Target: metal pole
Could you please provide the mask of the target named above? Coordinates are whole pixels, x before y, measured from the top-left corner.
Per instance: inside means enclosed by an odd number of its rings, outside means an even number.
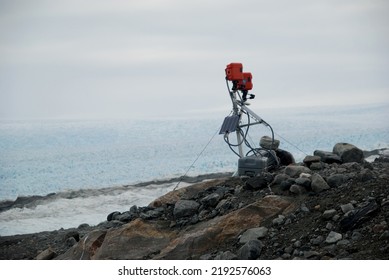
[[[230,92],[230,96],[233,104],[233,114],[237,116],[239,116],[239,122],[240,124],[240,120],[241,116],[239,113],[239,103],[236,98],[236,91],[232,91],[234,92]],[[239,144],[238,147],[239,155],[242,159],[243,155],[243,143],[240,131],[241,131],[239,124],[238,126],[236,130],[237,142]]]

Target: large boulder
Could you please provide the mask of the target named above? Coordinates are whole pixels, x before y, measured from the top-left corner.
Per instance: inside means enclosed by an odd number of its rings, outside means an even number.
[[[232,212],[223,216],[218,216],[213,219],[194,225],[186,231],[181,233],[178,237],[171,241],[155,258],[160,259],[194,259],[198,258],[209,250],[237,238],[241,233],[250,228],[257,227],[271,218],[281,213],[286,214],[295,210],[297,206],[291,198],[269,195],[260,200],[245,207]]]
[[[333,153],[337,154],[341,159],[343,163],[354,162],[362,163],[364,160],[364,155],[362,150],[355,146],[351,144],[347,143],[337,143],[333,148]]]
[[[285,150],[280,149],[276,149],[275,151],[276,155],[279,159],[279,164],[283,166],[286,166],[290,164],[294,164],[295,162],[295,160],[292,154],[289,152]]]
[[[171,228],[171,222],[162,220],[146,221],[139,218],[118,228],[112,228],[107,231],[98,230],[85,236],[73,247],[64,254],[58,257],[58,259],[176,259],[195,259],[215,248],[238,238],[241,233],[248,229],[258,227],[263,223],[280,214],[289,214],[299,207],[290,197],[269,195],[253,203],[222,216],[217,216],[212,219],[192,225],[184,230],[177,228]]]
[[[109,230],[106,235],[104,241],[96,252],[90,259],[143,259],[149,257],[163,249],[175,236],[175,232],[169,229],[169,228],[166,224],[145,221],[141,219],[137,219],[117,229]]]

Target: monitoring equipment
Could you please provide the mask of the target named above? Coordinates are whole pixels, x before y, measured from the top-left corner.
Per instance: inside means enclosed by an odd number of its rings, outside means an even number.
[[[248,107],[247,99],[254,99],[255,95],[248,92],[253,89],[252,76],[251,72],[243,72],[243,67],[242,63],[231,63],[226,66],[225,72],[227,88],[232,104],[232,110],[230,115],[225,118],[219,133],[223,135],[225,141],[233,152],[239,157],[238,164],[238,175],[254,176],[264,171],[275,168],[279,165],[279,160],[275,151],[278,147],[278,143],[274,140],[274,133],[272,127],[259,116],[250,109]],[[265,136],[260,139],[258,147],[251,143],[249,135],[250,127],[261,124],[269,128],[271,132],[271,136]],[[230,140],[230,134],[235,132],[237,141],[233,143]],[[248,148],[247,152],[243,151]]]

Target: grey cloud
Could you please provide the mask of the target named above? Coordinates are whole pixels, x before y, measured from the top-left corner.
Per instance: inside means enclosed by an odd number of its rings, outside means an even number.
[[[388,5],[383,1],[198,1],[189,2],[173,0],[172,1],[120,1],[120,5],[110,1],[56,1],[55,5],[50,1],[14,1],[3,8],[0,22],[0,118],[18,118],[22,116],[60,117],[65,116],[142,116],[144,103],[156,116],[170,112],[207,111],[225,106],[228,110],[228,99],[225,94],[224,67],[228,62],[239,61],[244,63],[246,71],[251,71],[254,76],[254,92],[263,99],[254,106],[279,106],[281,101],[287,104],[302,103],[310,104],[331,103],[331,98],[341,95],[355,102],[365,102],[367,93],[372,93],[377,102],[388,101],[389,82],[386,77],[389,69],[388,50],[388,20],[384,12]]]

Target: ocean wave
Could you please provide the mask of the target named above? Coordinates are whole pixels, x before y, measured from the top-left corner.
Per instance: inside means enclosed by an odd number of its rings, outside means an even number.
[[[181,188],[197,182],[231,175],[231,173],[214,173],[189,177],[154,180],[133,185],[115,186],[109,188],[95,189],[81,189],[61,192],[44,196],[38,196],[20,197],[14,201],[4,201],[0,203],[0,235],[4,236],[9,235],[31,233],[35,232],[57,230],[61,228],[73,228],[85,223],[92,225],[96,225],[106,220],[107,215],[114,211],[124,212],[129,210],[133,205],[142,206],[147,206],[150,202],[159,197],[176,188]]]

